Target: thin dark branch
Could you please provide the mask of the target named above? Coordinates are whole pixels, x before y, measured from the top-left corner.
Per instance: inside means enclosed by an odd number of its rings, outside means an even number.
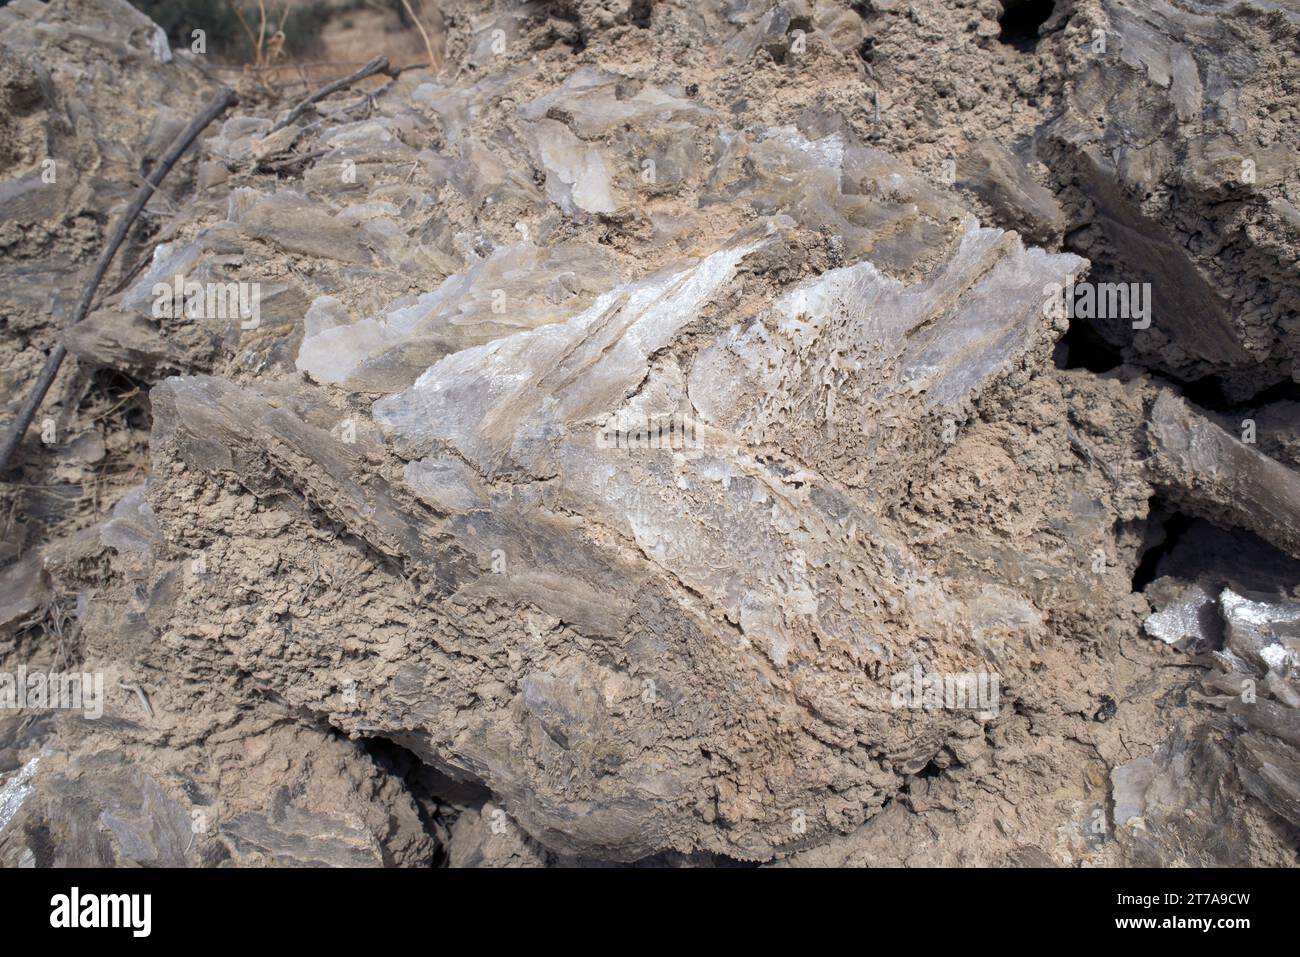
[[[212,99],[203,110],[173,142],[149,176],[138,188],[130,204],[116,224],[108,242],[101,254],[76,310],[65,328],[78,324],[88,313],[96,292],[114,257],[134,222],[158,186],[181,156],[210,123],[238,101],[238,97],[231,89],[223,88]],[[7,467],[54,380],[67,353],[65,346],[61,340],[48,358],[28,398],[18,413],[0,449],[0,473]]]
[[[378,56],[371,60],[360,69],[354,73],[325,85],[302,101],[282,120],[274,125],[270,132],[275,132],[292,124],[309,108],[321,100],[374,74],[382,72],[387,74],[390,69],[388,58],[384,56]]]
[[[391,68],[385,71],[386,75],[395,78],[405,71],[417,69],[425,69],[431,67],[431,63],[415,63],[399,67]]]

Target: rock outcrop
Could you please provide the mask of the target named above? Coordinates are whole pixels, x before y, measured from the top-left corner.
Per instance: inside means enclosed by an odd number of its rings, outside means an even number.
[[[1285,862],[1297,813],[1295,560],[1300,558],[1300,488],[1285,395],[1257,399],[1248,442],[1230,428],[1237,408],[1197,409],[1198,393],[1142,370],[1221,382],[1223,399],[1245,400],[1293,375],[1296,354],[1292,136],[1254,87],[1281,74],[1296,18],[1286,5],[1090,2],[1045,24],[1039,55],[999,42],[995,11],[973,11],[961,55],[1017,63],[1044,78],[1049,49],[1060,52],[1061,95],[1008,122],[1033,136],[972,128],[947,177],[933,179],[890,150],[908,109],[884,117],[870,36],[935,27],[929,13],[807,2],[498,4],[481,17],[450,16],[442,69],[412,69],[327,98],[295,120],[251,96],[180,167],[176,203],[157,202],[93,313],[65,337],[77,362],[148,386],[148,468],[74,529],[15,550],[0,579],[0,659],[102,675],[101,711],[0,717],[0,863],[22,865],[544,866],[559,863],[1016,864]],[[153,24],[115,0],[21,0],[0,11],[4,96],[22,104],[15,148],[79,156],[66,198],[18,177],[0,184],[8,270],[60,269],[63,296],[84,256],[39,232],[89,206],[105,215],[211,82],[194,55],[157,46]],[[1151,329],[1095,322],[1129,362],[1103,374],[1067,365],[1061,291],[1092,279],[1153,284]],[[138,75],[150,77],[86,125],[55,130],[86,77]],[[55,334],[47,316],[10,367],[11,388]],[[123,451],[94,434],[61,460],[67,469]],[[102,9],[111,58],[67,23]],[[1213,542],[1189,558],[1179,521]],[[1249,183],[1223,172],[1240,157],[1255,160]],[[46,309],[6,289],[6,310]]]

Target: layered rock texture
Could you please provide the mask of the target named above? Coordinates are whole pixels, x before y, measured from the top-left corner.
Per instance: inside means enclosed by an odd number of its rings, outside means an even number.
[[[119,0],[20,0],[0,10],[0,52],[17,175],[1,183],[5,403],[9,409],[60,334],[73,356],[11,475],[0,609],[3,666],[102,675],[102,713],[40,707],[0,711],[0,862],[10,865],[537,866],[575,864],[1294,864],[1300,805],[1300,472],[1296,472],[1297,238],[1295,9],[1286,3],[1060,2],[1021,36],[1016,3],[786,1],[448,3],[435,60],[330,96],[285,125],[293,100],[250,88],[167,182],[81,325],[56,331],[109,219],[161,147],[214,87],[213,70]]]
[[[1296,105],[1290,62],[1300,38],[1300,11],[1294,4],[1103,2],[1092,19],[1094,43],[1077,52],[1063,112],[1042,130],[1047,152],[1070,178],[1070,202],[1082,205],[1074,220],[1086,234],[1076,239],[1105,276],[1152,283],[1159,323],[1139,332],[1111,319],[1101,324],[1107,337],[1137,360],[1188,381],[1216,375],[1230,397],[1240,400],[1282,382],[1296,381],[1297,316],[1300,312],[1300,275],[1296,267],[1296,240],[1300,227],[1296,182],[1300,163],[1300,139],[1290,118]]]

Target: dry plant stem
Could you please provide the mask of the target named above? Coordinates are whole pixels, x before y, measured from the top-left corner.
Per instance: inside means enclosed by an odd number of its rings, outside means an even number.
[[[403,6],[421,34],[430,62],[435,64],[439,59],[435,56],[429,36],[420,20],[416,15],[411,6],[408,0],[401,0]]]
[[[262,66],[264,62],[263,56],[267,18],[264,0],[259,0],[259,30],[257,42],[256,59],[258,65]]]
[[[420,63],[410,64],[400,67],[391,68],[385,72],[389,77],[396,78],[402,73],[409,70],[422,69],[427,69],[433,66],[432,61],[428,63]]]
[[[275,132],[295,122],[309,107],[330,95],[376,73],[389,71],[389,62],[386,56],[377,56],[353,74],[325,85],[301,102],[281,121],[274,126],[270,132]]]
[[[254,35],[243,14],[239,2],[232,2],[231,7],[235,15],[239,21],[249,40],[254,45],[255,51],[255,55],[258,41],[256,36]]]
[[[134,222],[158,186],[181,156],[210,123],[238,101],[238,96],[230,89],[224,88],[217,92],[200,114],[178,135],[149,176],[138,188],[130,204],[116,224],[108,242],[102,252],[75,312],[65,327],[69,328],[85,318],[100,284],[114,257]],[[0,448],[0,473],[7,467],[54,380],[67,353],[66,348],[61,341],[50,354],[31,392],[15,418]]]

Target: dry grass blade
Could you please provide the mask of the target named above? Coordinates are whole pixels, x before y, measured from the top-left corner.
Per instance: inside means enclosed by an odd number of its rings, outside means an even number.
[[[424,26],[413,10],[408,0],[401,0],[403,6],[409,16],[410,16],[420,33],[428,56],[431,64],[436,64],[440,62],[440,58],[435,54],[431,40]]]

